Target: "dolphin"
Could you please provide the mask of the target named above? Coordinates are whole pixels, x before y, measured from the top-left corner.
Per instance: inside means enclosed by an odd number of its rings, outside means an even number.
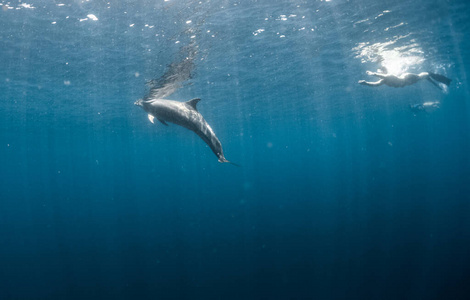
[[[134,104],[143,108],[148,114],[149,119],[153,124],[155,118],[163,124],[168,126],[167,122],[173,123],[179,125],[196,133],[211,149],[221,163],[230,163],[237,166],[238,165],[227,160],[224,156],[221,143],[210,126],[203,117],[197,110],[197,103],[201,100],[197,98],[184,102],[166,99],[184,84],[184,82],[192,78],[192,72],[195,66],[194,62],[198,48],[194,41],[189,44],[181,48],[178,55],[179,59],[171,63],[166,71],[160,78],[152,80],[148,83],[151,88],[147,95],[142,99],[137,100]]]
[[[227,160],[224,156],[221,143],[210,126],[203,117],[197,110],[197,103],[202,99],[196,98],[183,102],[173,100],[159,99],[137,100],[134,104],[143,108],[148,114],[148,118],[153,124],[155,119],[168,126],[167,122],[173,123],[179,125],[196,133],[211,149],[221,163],[230,163],[236,165]]]

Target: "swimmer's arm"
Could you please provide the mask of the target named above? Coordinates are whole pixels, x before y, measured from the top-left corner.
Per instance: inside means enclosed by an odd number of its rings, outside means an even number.
[[[383,84],[383,79],[380,80],[376,82],[368,82],[364,80],[361,80],[357,82],[362,85],[373,86],[379,86]]]

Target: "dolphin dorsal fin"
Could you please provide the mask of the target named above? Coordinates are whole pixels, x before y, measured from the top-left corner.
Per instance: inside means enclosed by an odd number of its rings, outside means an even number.
[[[198,102],[202,99],[198,98],[195,98],[193,99],[192,99],[186,102],[185,103],[192,108],[197,111],[197,107],[196,107]]]

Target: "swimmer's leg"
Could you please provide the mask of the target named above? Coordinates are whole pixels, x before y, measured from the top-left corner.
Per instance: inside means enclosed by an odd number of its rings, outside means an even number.
[[[384,80],[382,79],[376,82],[368,82],[364,80],[362,80],[358,81],[359,84],[369,86],[378,86],[382,85]]]

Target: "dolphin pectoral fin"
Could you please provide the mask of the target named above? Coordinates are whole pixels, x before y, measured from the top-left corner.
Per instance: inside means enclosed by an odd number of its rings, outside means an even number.
[[[195,98],[193,99],[192,99],[186,102],[185,103],[193,109],[197,111],[197,106],[196,108],[197,103],[202,99],[198,98]]]
[[[163,125],[168,126],[168,125],[164,120],[160,119],[157,120],[160,121]]]
[[[155,117],[153,115],[149,114],[148,115],[148,119],[149,119],[151,123],[155,124],[155,121],[154,123]],[[163,125],[168,126],[168,124],[164,121],[158,118],[157,118]]]

